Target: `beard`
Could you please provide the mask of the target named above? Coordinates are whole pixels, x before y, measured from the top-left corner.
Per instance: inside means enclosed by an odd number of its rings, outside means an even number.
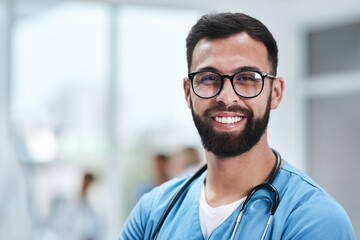
[[[194,122],[201,138],[202,144],[205,149],[220,157],[232,157],[240,155],[248,151],[256,144],[257,144],[267,127],[270,113],[271,96],[270,94],[267,104],[265,112],[260,118],[255,118],[252,110],[243,108],[239,106],[232,106],[228,107],[221,105],[215,106],[208,109],[204,112],[203,117],[195,113],[191,102],[191,110]],[[238,112],[245,116],[247,121],[243,130],[239,133],[221,132],[216,130],[212,125],[210,118],[212,112],[219,111]]]

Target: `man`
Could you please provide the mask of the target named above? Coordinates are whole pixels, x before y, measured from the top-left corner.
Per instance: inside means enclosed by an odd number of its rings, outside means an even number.
[[[268,30],[260,21],[243,14],[222,13],[203,16],[191,30],[187,38],[187,55],[189,76],[184,79],[185,96],[205,149],[208,169],[192,182],[181,195],[169,212],[160,229],[155,230],[168,204],[187,179],[176,179],[166,183],[143,196],[127,220],[119,239],[152,239],[154,234],[159,239],[319,239],[356,239],[348,217],[342,207],[312,180],[283,160],[279,172],[274,171],[278,159],[267,143],[267,126],[271,109],[276,109],[281,101],[284,88],[284,80],[276,75],[278,46]],[[280,202],[273,217],[268,221],[271,207],[276,205],[276,193],[268,187],[255,192],[242,213],[242,217],[238,217],[245,198],[254,187],[269,181],[277,191]]]

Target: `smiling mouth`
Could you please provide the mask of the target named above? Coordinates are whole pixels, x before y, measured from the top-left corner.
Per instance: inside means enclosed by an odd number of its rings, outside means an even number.
[[[242,120],[244,118],[242,117],[214,117],[213,119],[217,122],[225,124],[233,124],[238,122]]]

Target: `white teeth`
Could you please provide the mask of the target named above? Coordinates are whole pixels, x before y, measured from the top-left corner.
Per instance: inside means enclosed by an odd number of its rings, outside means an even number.
[[[241,120],[243,118],[241,117],[215,117],[215,120],[218,122],[225,124],[232,124],[237,122]]]

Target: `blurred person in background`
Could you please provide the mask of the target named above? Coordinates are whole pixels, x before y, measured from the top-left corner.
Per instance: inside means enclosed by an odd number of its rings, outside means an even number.
[[[57,239],[80,240],[100,240],[103,230],[99,218],[93,205],[89,199],[89,191],[95,180],[94,174],[90,172],[85,172],[82,177],[78,199],[74,202],[68,200],[63,196],[59,194],[54,197],[51,206],[51,212],[48,221],[49,229],[45,236],[44,239]]]
[[[203,167],[192,177],[177,178],[162,185],[142,197],[131,213],[120,235],[119,240],[152,239],[283,239],[319,239],[354,240],[355,236],[349,219],[343,208],[317,184],[302,172],[283,160],[278,152],[270,148],[267,139],[267,128],[271,109],[276,109],[281,102],[284,89],[284,78],[277,76],[278,51],[276,41],[266,26],[256,19],[241,13],[204,14],[192,28],[186,40],[188,67],[189,74],[184,79],[183,84],[186,100],[205,149],[207,168]]]
[[[170,161],[168,156],[164,154],[160,153],[154,155],[151,162],[152,164],[151,169],[152,167],[152,175],[150,180],[146,182],[142,188],[141,189],[139,196],[140,197],[145,193],[151,191],[154,187],[158,186],[167,181],[170,179],[169,168]]]
[[[167,181],[170,179],[168,171],[169,159],[169,157],[163,154],[157,154],[154,158],[153,162],[154,164],[154,178],[153,187],[158,186]]]
[[[77,239],[82,240],[95,240],[99,239],[100,227],[99,220],[94,208],[90,202],[88,194],[90,188],[95,180],[95,176],[89,172],[84,173],[82,183],[80,195],[80,200],[77,207],[76,216],[78,226],[78,235]]]
[[[195,173],[198,169],[201,163],[201,160],[198,153],[195,148],[191,147],[185,147],[176,152],[170,156],[170,163],[168,169],[171,178],[177,177],[181,177]]]

